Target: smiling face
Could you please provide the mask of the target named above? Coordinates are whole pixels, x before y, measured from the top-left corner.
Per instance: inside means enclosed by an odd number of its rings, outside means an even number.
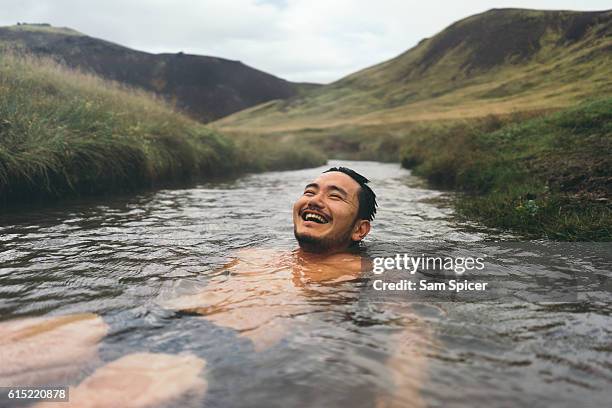
[[[321,174],[316,180],[306,186],[303,194],[295,203],[293,207],[293,216],[295,237],[302,248],[310,252],[337,252],[347,249],[353,242],[362,240],[370,230],[370,221],[358,219],[360,185],[346,174],[335,171]]]

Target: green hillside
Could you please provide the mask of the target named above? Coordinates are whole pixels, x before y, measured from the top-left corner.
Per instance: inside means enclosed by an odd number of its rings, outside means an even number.
[[[350,134],[355,128],[376,127],[384,129],[416,122],[465,119],[493,114],[500,115],[523,111],[534,111],[555,109],[576,103],[588,96],[609,95],[612,91],[612,12],[541,11],[513,9],[496,9],[458,21],[433,37],[422,41],[415,47],[393,59],[361,71],[301,96],[282,101],[272,101],[226,117],[215,123],[216,127],[237,133],[246,132],[257,133],[296,132],[317,130],[332,135]]]
[[[277,145],[266,140],[254,146],[250,141],[230,140],[180,113],[152,94],[128,88],[92,75],[74,71],[50,60],[4,52],[0,54],[0,205],[11,202],[136,189],[170,181],[179,181],[225,175],[245,171],[302,167],[324,163],[324,157],[306,147]]]
[[[269,102],[232,115],[212,124],[216,129],[245,138],[265,135],[270,140],[309,143],[327,153],[330,157],[398,161],[436,186],[465,191],[454,201],[459,214],[493,227],[508,229],[530,236],[564,240],[612,240],[612,164],[609,153],[612,149],[611,111],[612,79],[612,12],[537,11],[533,10],[502,9],[493,10],[461,20],[395,58],[289,100]]]

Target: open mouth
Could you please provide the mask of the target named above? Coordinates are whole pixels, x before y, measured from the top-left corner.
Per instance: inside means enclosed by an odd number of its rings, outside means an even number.
[[[301,215],[302,219],[305,221],[310,221],[315,222],[321,224],[326,224],[329,222],[327,218],[323,215],[309,210],[304,210]]]

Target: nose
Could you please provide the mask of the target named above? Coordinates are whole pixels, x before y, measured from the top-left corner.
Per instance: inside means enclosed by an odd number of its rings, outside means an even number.
[[[319,190],[319,192],[309,197],[308,201],[306,202],[308,203],[307,207],[312,207],[321,209],[325,206],[324,205],[322,198],[322,194]]]

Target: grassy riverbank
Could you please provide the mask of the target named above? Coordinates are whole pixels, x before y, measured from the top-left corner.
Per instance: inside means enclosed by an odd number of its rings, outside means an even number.
[[[490,226],[511,229],[528,235],[563,240],[610,240],[612,236],[612,210],[610,202],[612,167],[612,97],[583,103],[577,106],[540,117],[507,123],[494,119],[455,125],[440,129],[437,133],[405,138],[401,163],[438,186],[462,190],[467,192],[457,203],[460,214],[477,219]]]
[[[612,127],[612,98],[600,99],[556,111],[541,109],[457,120],[424,121],[372,126],[347,126],[329,129],[312,128],[263,135],[238,133],[236,137],[246,140],[261,139],[278,146],[287,143],[307,143],[314,149],[319,149],[331,157],[355,160],[398,161],[429,181],[435,187],[464,191],[455,202],[458,213],[465,218],[478,220],[488,226],[511,230],[532,238],[545,237],[557,240],[588,240],[607,241],[612,239],[612,210],[610,202],[612,167]]]
[[[323,163],[326,158],[310,149],[295,145],[268,143],[253,143],[245,139],[232,140],[175,111],[166,103],[145,92],[126,88],[92,75],[73,71],[49,60],[3,52],[0,56],[0,204],[17,201],[117,191],[128,191],[161,183],[219,176],[240,172],[315,166]]]

